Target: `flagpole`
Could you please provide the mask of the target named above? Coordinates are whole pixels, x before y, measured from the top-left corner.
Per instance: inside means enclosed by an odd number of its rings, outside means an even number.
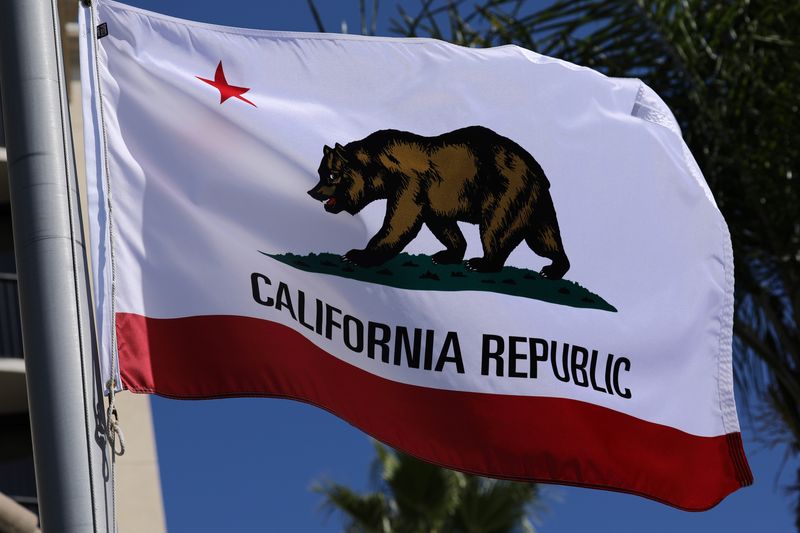
[[[87,267],[61,50],[56,0],[0,0],[0,78],[7,143],[10,191],[28,393],[40,518],[43,529],[62,532],[109,531],[110,488],[103,424],[104,412],[102,395],[92,354],[95,345],[90,316]]]

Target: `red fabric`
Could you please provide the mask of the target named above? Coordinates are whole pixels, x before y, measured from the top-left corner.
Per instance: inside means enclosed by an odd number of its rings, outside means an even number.
[[[235,396],[267,396],[289,398],[314,404],[331,412],[391,446],[428,461],[467,472],[516,480],[551,482],[635,493],[686,510],[706,510],[740,487],[753,482],[744,456],[739,433],[710,437],[700,437],[577,400],[449,391],[399,383],[378,377],[331,356],[294,330],[270,321],[234,316],[201,316],[158,320],[132,314],[117,314],[117,332],[122,380],[128,390],[189,399]]]

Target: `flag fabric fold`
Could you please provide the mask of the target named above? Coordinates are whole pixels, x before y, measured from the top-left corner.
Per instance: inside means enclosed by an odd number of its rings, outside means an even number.
[[[442,466],[500,478],[570,484],[634,493],[688,510],[705,510],[753,480],[742,447],[733,391],[732,363],[733,261],[728,229],[668,107],[639,80],[617,79],[513,46],[473,50],[434,40],[246,30],[180,20],[105,0],[81,9],[81,58],[91,250],[101,364],[104,374],[131,391],[180,398],[265,396],[295,399],[324,408],[391,446]]]

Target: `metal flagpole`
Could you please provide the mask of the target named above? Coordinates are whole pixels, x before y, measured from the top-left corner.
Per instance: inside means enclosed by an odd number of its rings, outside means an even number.
[[[103,398],[92,352],[95,346],[90,317],[88,277],[61,50],[56,0],[0,0],[0,78],[7,143],[11,202],[34,457],[41,524],[45,531],[73,532],[110,531],[111,488],[108,479],[110,465],[105,444]]]

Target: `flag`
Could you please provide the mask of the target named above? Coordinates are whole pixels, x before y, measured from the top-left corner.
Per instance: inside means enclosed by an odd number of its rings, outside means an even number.
[[[704,510],[753,480],[742,447],[733,391],[732,364],[733,261],[728,229],[670,111],[656,94],[639,80],[609,78],[597,72],[513,46],[473,50],[433,40],[247,30],[181,20],[102,0],[81,11],[82,74],[95,300],[103,371],[130,391],[179,398],[263,396],[300,400],[326,409],[392,447],[440,465],[480,475],[585,486],[639,494],[686,510]]]

